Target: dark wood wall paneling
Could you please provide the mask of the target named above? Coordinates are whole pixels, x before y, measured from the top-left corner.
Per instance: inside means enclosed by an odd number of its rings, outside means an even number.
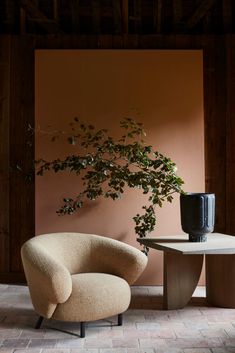
[[[0,85],[0,130],[1,162],[0,174],[1,200],[5,200],[0,205],[1,236],[0,241],[0,282],[19,282],[23,280],[20,256],[20,248],[23,242],[34,235],[34,182],[26,183],[24,174],[17,172],[14,168],[17,164],[22,166],[24,171],[30,171],[33,159],[33,141],[27,131],[27,123],[34,125],[34,49],[84,49],[88,48],[101,49],[105,48],[130,49],[203,49],[204,55],[204,85],[205,153],[206,191],[216,193],[216,231],[225,232],[235,235],[235,182],[235,159],[234,155],[235,141],[235,104],[235,36],[229,36],[151,35],[106,35],[98,36],[94,35],[42,36],[0,37],[0,70],[2,78]],[[32,146],[30,148],[27,142],[31,139]]]
[[[25,38],[23,42],[16,37],[12,37],[11,60],[11,65],[10,88],[11,92],[10,101],[10,165],[12,169],[10,180],[10,232],[11,236],[10,240],[11,258],[10,269],[13,274],[22,271],[21,263],[20,252],[15,240],[21,244],[35,234],[34,219],[34,192],[34,183],[27,181],[26,175],[32,171],[34,156],[34,141],[33,137],[28,130],[28,125],[34,126],[34,44],[33,40],[29,38]],[[23,173],[19,172],[14,168],[18,165],[22,168]]]
[[[227,36],[226,40],[227,62],[227,88],[228,92],[227,97],[227,109],[226,113],[227,129],[227,134],[226,145],[227,149],[226,158],[226,184],[225,188],[227,197],[226,203],[227,201],[226,223],[227,221],[226,229],[228,233],[235,234],[235,36]]]
[[[216,192],[216,209],[215,230],[218,232],[223,232],[227,231],[226,218],[227,211],[226,210],[226,138],[227,128],[226,115],[227,93],[226,70],[226,45],[224,37],[215,37],[210,40],[206,41],[204,48],[204,109],[205,143],[205,166],[206,188],[207,192]]]
[[[20,282],[24,281],[24,277],[20,257],[20,248],[23,242],[35,235],[34,226],[34,182],[27,182],[27,175],[32,171],[34,156],[34,145],[33,136],[29,134],[27,127],[29,123],[34,127],[34,41],[29,38],[22,38],[15,36],[0,36],[1,68],[1,97],[0,138],[1,149],[0,162],[0,177],[1,199],[0,205],[1,235],[0,242],[1,246],[0,251],[0,282]],[[18,171],[19,167],[23,171]]]
[[[3,37],[0,37],[0,193],[1,197],[0,208],[0,251],[1,249],[0,258],[0,272],[10,272],[9,263],[9,233],[10,235],[9,226],[9,128],[10,123],[9,118],[9,106],[10,84],[9,86],[10,78],[10,36]]]

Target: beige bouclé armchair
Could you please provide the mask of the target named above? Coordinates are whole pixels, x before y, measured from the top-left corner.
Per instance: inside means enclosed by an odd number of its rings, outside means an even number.
[[[122,325],[122,313],[127,310],[131,299],[130,287],[143,271],[147,263],[147,257],[139,250],[122,242],[101,236],[81,233],[52,233],[37,236],[29,240],[22,246],[21,253],[23,265],[33,305],[40,317],[36,325],[39,329],[44,318],[66,321],[73,321],[80,322],[80,336],[85,338],[85,322],[103,319],[118,314],[118,325]]]

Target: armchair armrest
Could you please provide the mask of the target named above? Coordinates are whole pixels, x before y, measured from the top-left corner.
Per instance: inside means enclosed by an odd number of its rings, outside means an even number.
[[[119,276],[126,280],[130,285],[134,283],[146,267],[148,259],[141,251],[129,245],[119,241],[112,239],[99,236],[97,240],[92,247],[92,260],[94,265],[100,272],[104,272]]]
[[[52,304],[56,304],[66,302],[72,291],[72,281],[71,276],[67,268],[60,263],[54,258],[50,254],[41,244],[34,243],[34,238],[24,244],[21,249],[21,253],[23,265],[31,296],[34,304],[43,297],[47,301]]]

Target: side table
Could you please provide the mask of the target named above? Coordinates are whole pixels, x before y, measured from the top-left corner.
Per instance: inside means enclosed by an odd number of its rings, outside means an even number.
[[[207,236],[207,242],[197,243],[188,241],[188,235],[176,235],[152,238],[137,238],[138,242],[150,248],[156,249],[164,252],[164,267],[163,300],[163,307],[167,310],[179,309],[184,307],[190,300],[199,280],[202,268],[204,255],[206,262],[206,298],[208,303],[214,306],[235,308],[235,237],[229,235],[218,233],[212,233]]]

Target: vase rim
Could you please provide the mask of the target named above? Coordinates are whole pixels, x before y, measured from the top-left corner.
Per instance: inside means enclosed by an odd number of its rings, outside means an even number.
[[[199,193],[201,192],[196,193],[190,192],[185,193],[187,194],[181,194],[181,196],[190,196],[205,195],[216,195],[213,193],[209,193],[203,192]]]

